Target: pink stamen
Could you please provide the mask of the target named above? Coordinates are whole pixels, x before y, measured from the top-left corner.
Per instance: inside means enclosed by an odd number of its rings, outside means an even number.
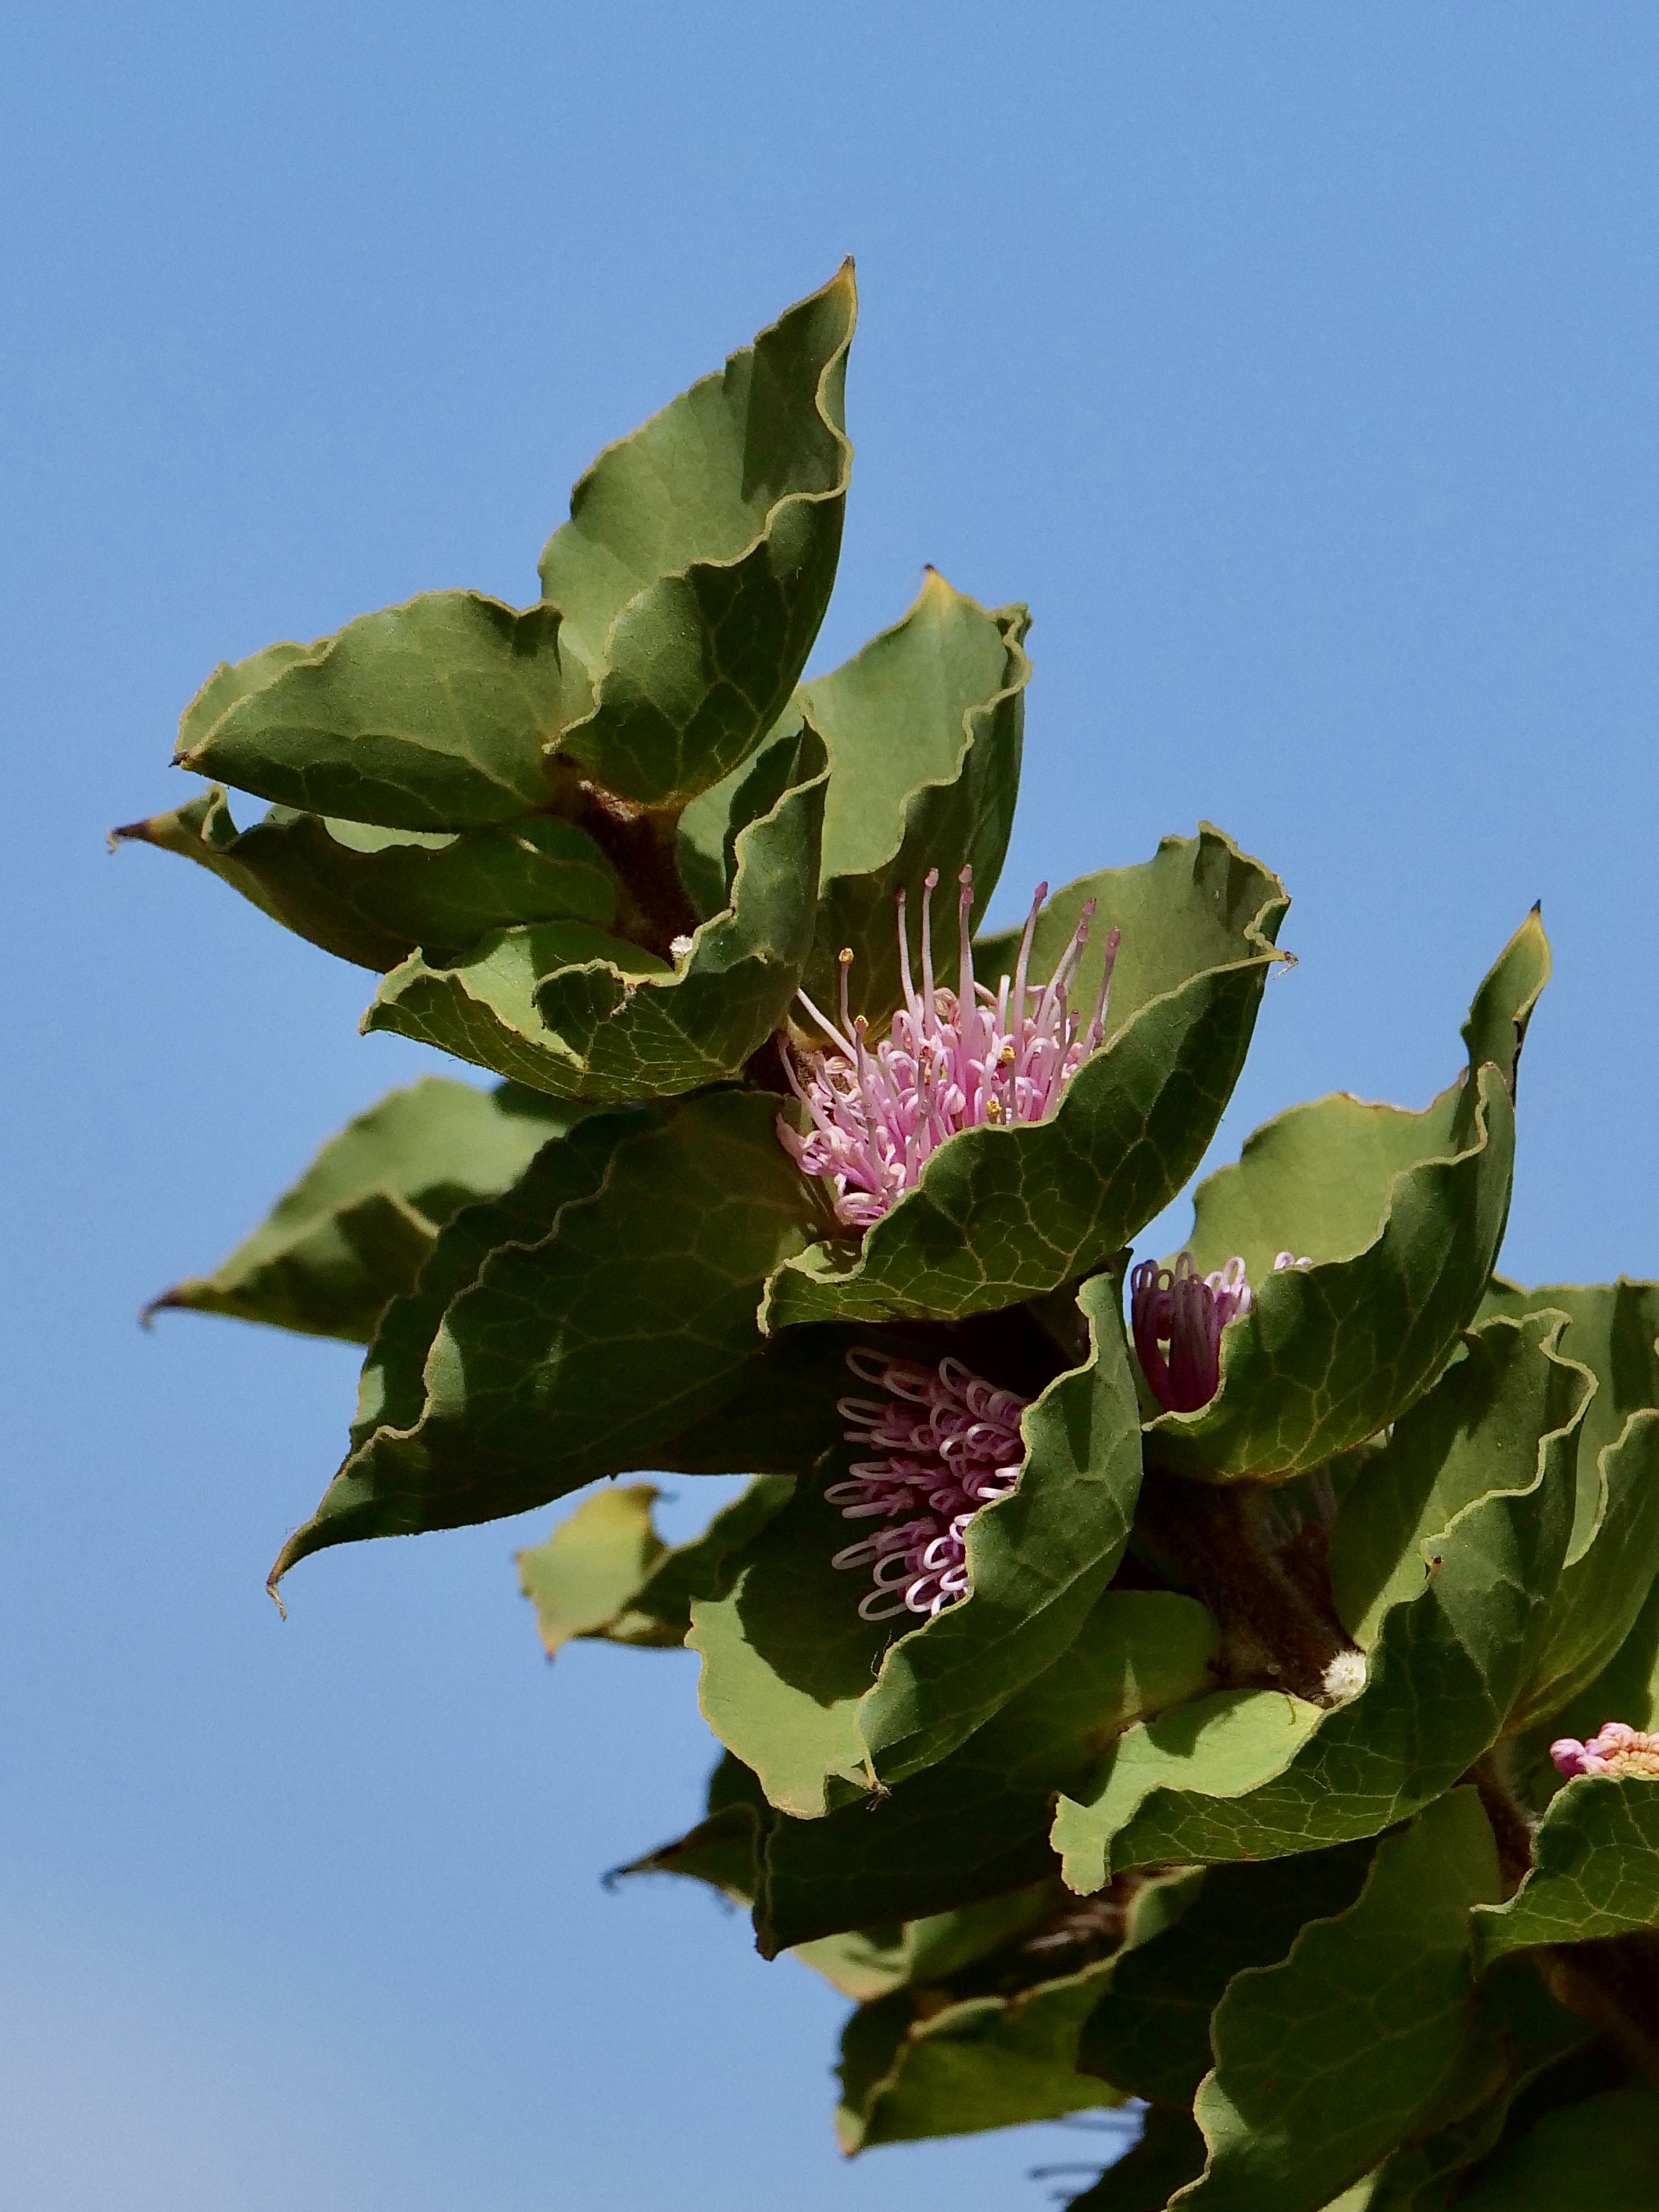
[[[1136,1267],[1131,1273],[1131,1327],[1138,1359],[1154,1396],[1167,1412],[1192,1412],[1208,1403],[1218,1389],[1220,1337],[1229,1322],[1252,1310],[1253,1294],[1243,1258],[1235,1255],[1218,1271],[1200,1278],[1191,1251],[1182,1251],[1170,1268],[1150,1260]],[[1311,1263],[1287,1250],[1279,1253],[1273,1263],[1274,1272]]]
[[[1018,1425],[1028,1401],[986,1381],[950,1358],[932,1367],[857,1348],[846,1356],[854,1375],[886,1394],[882,1400],[849,1396],[837,1401],[849,1442],[880,1455],[852,1463],[847,1478],[830,1485],[823,1495],[849,1521],[880,1520],[889,1523],[842,1548],[831,1559],[836,1570],[867,1571],[873,1587],[860,1602],[860,1615],[871,1621],[931,1617],[969,1592],[964,1536],[981,1507],[1013,1492],[1025,1456]]]
[[[939,1146],[966,1127],[1039,1121],[1053,1113],[1066,1085],[1102,1040],[1120,932],[1111,930],[1096,1000],[1086,1026],[1066,1002],[1088,943],[1094,902],[1090,902],[1047,984],[1033,986],[1028,979],[1036,921],[1048,886],[1039,884],[1024,929],[1012,979],[1005,974],[994,995],[975,980],[969,931],[973,870],[959,871],[959,968],[956,991],[935,982],[930,910],[939,871],[927,871],[922,896],[920,992],[912,970],[905,890],[896,899],[903,1005],[893,1017],[889,1035],[870,1051],[861,1020],[848,1016],[850,951],[841,954],[841,1019],[839,1027],[802,992],[799,1001],[830,1044],[810,1057],[803,1081],[785,1049],[786,1073],[813,1127],[804,1134],[781,1116],[778,1134],[805,1173],[831,1179],[837,1218],[849,1227],[866,1229],[919,1180],[927,1160]]]
[[[1569,1738],[1559,1739],[1550,1745],[1550,1757],[1559,1771],[1570,1779],[1591,1774],[1659,1779],[1659,1734],[1639,1731],[1623,1723],[1610,1722],[1603,1724],[1598,1735],[1587,1741]]]

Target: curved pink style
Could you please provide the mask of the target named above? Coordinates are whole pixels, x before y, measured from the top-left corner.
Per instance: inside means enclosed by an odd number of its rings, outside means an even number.
[[[1598,1735],[1587,1741],[1565,1737],[1550,1745],[1550,1757],[1559,1771],[1569,1778],[1589,1775],[1632,1776],[1659,1779],[1659,1734],[1640,1731],[1620,1722],[1605,1723]]]
[[[805,1083],[784,1048],[784,1071],[812,1126],[803,1134],[780,1115],[777,1133],[805,1173],[833,1181],[836,1217],[850,1228],[866,1229],[919,1181],[925,1163],[945,1139],[969,1127],[1040,1121],[1054,1111],[1064,1087],[1101,1040],[1120,932],[1111,930],[1095,1005],[1087,1024],[1068,1009],[1067,996],[1089,938],[1095,902],[1086,902],[1068,946],[1045,985],[1027,981],[1035,927],[1048,885],[1037,886],[1012,978],[1004,975],[995,994],[975,980],[969,933],[972,870],[965,866],[959,874],[959,972],[956,991],[934,982],[930,921],[931,898],[939,879],[937,869],[925,878],[921,930],[921,988],[913,982],[904,890],[896,900],[904,1004],[893,1017],[890,1036],[871,1048],[863,1017],[850,1017],[847,984],[851,951],[842,951],[839,1026],[802,993],[799,999],[830,1044],[811,1056]]]
[[[878,1622],[906,1613],[929,1618],[968,1593],[965,1530],[981,1506],[1009,1494],[1016,1486],[1025,1454],[1018,1425],[1028,1401],[988,1382],[950,1358],[932,1367],[855,1349],[846,1355],[854,1376],[887,1394],[884,1400],[843,1397],[836,1408],[849,1424],[846,1439],[878,1455],[852,1464],[848,1479],[831,1484],[823,1495],[848,1521],[878,1520],[885,1524],[836,1553],[832,1564],[838,1570],[869,1570],[873,1586],[858,1606],[863,1618]]]

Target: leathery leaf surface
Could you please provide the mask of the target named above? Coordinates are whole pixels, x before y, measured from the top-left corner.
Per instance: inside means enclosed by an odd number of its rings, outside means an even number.
[[[1396,1425],[1388,1448],[1366,1465],[1343,1501],[1331,1541],[1331,1579],[1340,1619],[1368,1658],[1368,1683],[1357,1698],[1328,1711],[1268,1690],[1224,1690],[1126,1732],[1085,1790],[1061,1797],[1054,1834],[1071,1886],[1091,1893],[1115,1870],[1150,1863],[1279,1856],[1378,1832],[1446,1790],[1504,1731],[1544,1638],[1575,1510],[1577,1425],[1589,1392],[1588,1373],[1554,1351],[1559,1315],[1484,1323],[1431,1393]]]
[[[1156,1463],[1198,1479],[1286,1479],[1315,1469],[1396,1419],[1436,1377],[1482,1303],[1507,1218],[1514,1158],[1513,1092],[1521,1040],[1548,973],[1548,945],[1535,911],[1517,932],[1482,985],[1465,1030],[1468,1076],[1419,1115],[1339,1094],[1281,1115],[1249,1139],[1239,1162],[1208,1178],[1196,1194],[1191,1249],[1200,1273],[1214,1271],[1235,1254],[1245,1259],[1255,1295],[1251,1307],[1223,1333],[1219,1389],[1198,1412],[1164,1414],[1148,1426],[1148,1451]],[[1274,1256],[1285,1250],[1313,1264],[1275,1271]]]
[[[1653,2177],[1659,2166],[1659,2096],[1649,2088],[1628,2086],[1546,2112],[1534,2126],[1509,2140],[1456,2202],[1459,2212],[1645,2212],[1653,2201]]]
[[[570,518],[548,542],[540,562],[544,599],[563,611],[562,647],[591,677],[592,708],[563,733],[564,747],[599,783],[630,802],[674,806],[714,784],[747,757],[785,708],[821,623],[836,574],[852,457],[844,427],[844,377],[857,307],[851,262],[829,283],[594,462],[573,490]]]
[[[1045,1293],[1105,1263],[1175,1194],[1201,1158],[1243,1065],[1267,972],[1279,959],[1273,943],[1288,902],[1276,878],[1207,827],[1194,840],[1165,839],[1152,862],[1084,879],[1052,900],[1038,929],[1032,977],[1045,981],[1064,949],[1084,899],[1097,900],[1091,944],[1074,988],[1074,1004],[1090,1007],[1111,926],[1123,933],[1103,1046],[1076,1074],[1050,1119],[1036,1124],[966,1129],[939,1149],[912,1189],[858,1242],[844,1235],[818,1243],[781,1269],[768,1287],[763,1323],[770,1331],[808,1321],[961,1317]]]
[[[823,868],[813,948],[803,985],[822,1009],[838,1018],[842,950],[854,952],[848,979],[850,1010],[882,1029],[902,999],[895,900],[901,888],[907,893],[913,974],[920,979],[923,878],[935,868],[940,882],[932,904],[931,940],[935,972],[954,987],[958,969],[958,874],[964,863],[974,868],[972,921],[981,917],[1000,875],[1011,830],[1021,763],[1024,693],[1031,670],[1021,646],[1027,619],[1023,607],[988,611],[930,570],[917,601],[897,625],[877,636],[842,667],[801,687],[796,708],[826,739],[832,769],[824,823]],[[798,1011],[801,1035],[815,1047],[824,1041]]]
[[[763,786],[767,810],[738,827],[729,906],[696,928],[688,946],[670,963],[579,924],[554,923],[501,931],[446,967],[416,953],[387,977],[362,1024],[366,1030],[392,1030],[556,1095],[609,1102],[672,1096],[734,1076],[782,1020],[810,950],[826,780],[823,742],[805,726],[792,737],[781,795]]]
[[[1209,2151],[1204,2173],[1171,2202],[1206,2212],[1317,2212],[1370,2170],[1434,2106],[1458,2067],[1474,2025],[1469,1908],[1500,1894],[1495,1845],[1475,1792],[1459,1789],[1423,1810],[1409,1826],[1380,1843],[1361,1895],[1343,1912],[1304,1926],[1283,1962],[1237,1974],[1216,2008],[1212,2031],[1215,2066],[1199,2089],[1194,2112]]]
[[[864,1620],[857,1608],[871,1586],[863,1571],[835,1569],[833,1556],[866,1531],[825,1501],[821,1468],[756,1540],[726,1597],[694,1605],[691,1644],[702,1656],[701,1704],[714,1733],[758,1774],[772,1803],[805,1818],[828,1810],[830,1784],[887,1784],[941,1759],[1070,1645],[1117,1565],[1127,1537],[1140,1479],[1138,1413],[1110,1276],[1085,1283],[1077,1299],[1090,1334],[1085,1362],[1056,1378],[1023,1418],[1026,1455],[1017,1491],[975,1514],[966,1535],[970,1595],[930,1620]],[[837,1475],[858,1448],[842,1448],[828,1464]]]
[[[1193,1600],[1166,1592],[1109,1592],[1099,1600],[1075,1642],[1051,1667],[944,1760],[872,1800],[858,1798],[819,1818],[796,1818],[764,1809],[756,1826],[755,1922],[759,1948],[767,1956],[830,1935],[956,1911],[1057,1871],[1047,1837],[1054,1791],[1090,1770],[1113,1735],[1139,1717],[1190,1698],[1210,1681],[1216,1630],[1206,1610]]]
[[[464,1205],[515,1182],[542,1146],[568,1131],[575,1117],[544,1098],[507,1085],[490,1091],[442,1078],[428,1078],[386,1097],[331,1140],[267,1218],[209,1277],[189,1279],[162,1293],[146,1311],[175,1308],[217,1313],[301,1332],[368,1343],[387,1303],[410,1289],[444,1226]]]
[[[354,620],[338,632],[305,646],[285,642],[214,672],[183,714],[173,764],[310,813],[418,831],[463,830],[513,820],[546,806],[551,795],[545,761],[568,720],[586,706],[586,684],[562,649],[558,610],[539,605],[521,612],[477,592],[441,590]]]
[[[1569,1316],[1561,1349],[1593,1370],[1598,1385],[1584,1416],[1578,1462],[1578,1492],[1572,1540],[1552,1610],[1550,1632],[1511,1728],[1519,1733],[1567,1706],[1596,1680],[1630,1633],[1659,1571],[1659,1285],[1621,1280],[1611,1285],[1553,1285],[1528,1291],[1500,1279],[1492,1285],[1483,1310],[1489,1313],[1560,1312]]]
[[[972,1996],[921,2010],[905,1990],[855,2012],[843,2032],[837,2134],[842,2148],[848,2154],[884,2143],[972,2133],[1059,2118],[1071,2112],[1120,2105],[1123,2096],[1106,2082],[1079,2073],[1075,2066],[1076,2039],[1110,1964],[1103,1960],[1008,1995]]]
[[[556,757],[626,801],[675,807],[732,771],[758,744],[788,700],[826,606],[837,560],[850,457],[842,416],[845,363],[855,310],[850,267],[592,465],[574,491],[571,516],[542,555],[543,603],[521,612],[474,592],[441,591],[358,619],[308,647],[286,642],[215,672],[184,714],[177,764],[308,812],[413,830],[461,830],[546,811],[559,795]]]
[[[1511,1899],[1475,1914],[1476,1956],[1484,1966],[1513,1950],[1534,1945],[1586,1942],[1659,1926],[1659,1784],[1650,1778],[1592,1776],[1571,1780],[1553,1798],[1534,1838],[1532,1869]]]
[[[530,816],[507,825],[457,834],[389,830],[277,807],[247,830],[237,830],[225,791],[216,786],[176,811],[115,830],[117,841],[142,841],[197,861],[295,933],[357,965],[385,972],[422,946],[439,957],[471,946],[492,931],[515,924],[565,919],[605,931],[614,920],[617,901],[614,875],[601,850],[584,831],[552,816]]]
[[[678,1648],[689,1630],[690,1595],[713,1595],[720,1587],[728,1559],[788,1499],[793,1485],[787,1478],[762,1477],[715,1515],[700,1538],[671,1547],[656,1531],[653,1510],[660,1492],[653,1483],[607,1486],[584,1498],[544,1542],[518,1553],[521,1586],[535,1607],[540,1635],[550,1658],[572,1638],[594,1639],[646,1647]]]
[[[781,1255],[802,1244],[816,1225],[813,1196],[775,1141],[769,1097],[724,1090],[649,1111],[595,1116],[540,1155],[527,1180],[495,1215],[460,1217],[434,1252],[420,1290],[389,1311],[366,1367],[356,1448],[312,1519],[286,1546],[274,1574],[329,1543],[471,1523],[542,1504],[605,1475],[664,1464],[660,1448],[677,1429],[716,1409],[736,1389],[759,1342],[753,1317],[759,1285]]]

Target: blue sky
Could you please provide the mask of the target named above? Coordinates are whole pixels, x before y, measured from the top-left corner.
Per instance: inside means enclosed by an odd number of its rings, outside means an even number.
[[[545,1667],[510,1559],[548,1521],[330,1553],[295,1574],[285,1626],[262,1595],[265,1565],[334,1467],[355,1381],[351,1352],[179,1315],[141,1334],[143,1298],[218,1259],[339,1121],[424,1063],[416,1048],[354,1034],[368,983],[161,854],[103,851],[103,830],[184,795],[167,760],[177,714],[213,663],[446,584],[532,599],[535,557],[586,460],[855,252],[864,298],[848,402],[858,453],[840,585],[816,660],[829,665],[904,609],[927,561],[981,599],[1033,605],[1027,784],[1002,904],[1213,818],[1286,877],[1298,969],[1272,986],[1217,1158],[1279,1105],[1335,1087],[1419,1104],[1453,1072],[1469,991],[1537,897],[1559,961],[1528,1050],[1509,1267],[1526,1279],[1657,1273],[1654,874],[1659,534],[1659,18],[1623,4],[883,5],[171,5],[18,7],[0,28],[0,479],[3,479],[5,1229],[0,1570],[0,2198],[33,2212],[496,2211],[855,2212],[908,2194],[972,2211],[1047,2203],[1027,2168],[1087,2153],[1062,2130],[837,2160],[827,2076],[840,2002],[690,1889],[599,1889],[600,1871],[685,1825],[708,1763],[689,1660],[580,1649]],[[681,1522],[707,1512],[713,1486],[679,1482]]]

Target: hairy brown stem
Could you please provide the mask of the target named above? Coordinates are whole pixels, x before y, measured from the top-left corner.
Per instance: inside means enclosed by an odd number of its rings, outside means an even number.
[[[1505,1899],[1513,1895],[1532,1868],[1533,1824],[1502,1777],[1496,1753],[1489,1751],[1472,1766],[1463,1779],[1475,1786],[1494,1835]]]
[[[1322,1533],[1315,1528],[1289,1538],[1274,1520],[1271,1486],[1243,1482],[1209,1485],[1149,1470],[1143,1485],[1136,1531],[1207,1604],[1221,1628],[1221,1671],[1232,1686],[1278,1687],[1314,1703],[1330,1703],[1324,1682],[1333,1660],[1356,1650],[1335,1613],[1323,1556]]]
[[[679,810],[644,808],[624,801],[589,780],[567,777],[562,785],[556,811],[595,840],[617,873],[623,894],[613,927],[614,933],[668,961],[674,939],[692,934],[700,921],[680,877],[675,854]]]
[[[1655,2088],[1659,2090],[1659,1934],[1646,1930],[1616,1937],[1542,1948],[1536,1955],[1541,1974],[1557,2001],[1593,2025],[1614,2045],[1629,2065]]]

